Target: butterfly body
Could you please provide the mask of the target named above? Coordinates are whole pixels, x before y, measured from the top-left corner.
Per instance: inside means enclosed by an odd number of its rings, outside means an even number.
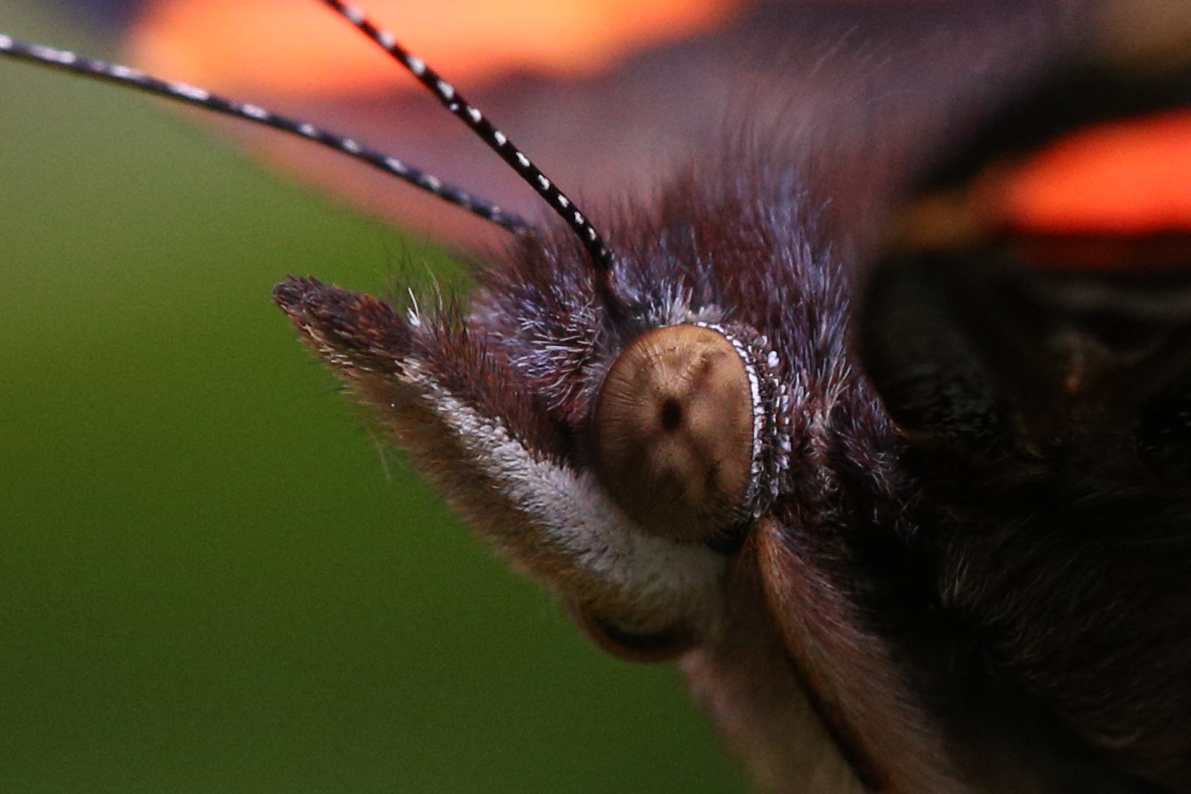
[[[594,468],[591,431],[588,424],[601,382],[621,350],[650,329],[689,322],[727,322],[763,329],[784,389],[774,410],[793,443],[765,518],[754,523],[742,548],[715,566],[713,553],[704,559],[716,584],[694,612],[688,592],[677,599],[687,611],[649,597],[626,609],[618,594],[575,587],[570,571],[532,569],[542,558],[540,541],[509,548],[504,526],[457,479],[460,461],[447,456],[441,441],[415,447],[475,524],[519,564],[594,610],[655,632],[677,621],[694,631],[700,644],[683,660],[695,696],[713,715],[759,779],[775,790],[1142,791],[1056,719],[1048,704],[1087,693],[1047,691],[1032,680],[1031,660],[1070,657],[1069,664],[1105,656],[1098,644],[1122,636],[1121,625],[1085,626],[1068,634],[1054,630],[1062,612],[1130,593],[1130,583],[1104,569],[1120,558],[1107,536],[1133,497],[1117,496],[1126,474],[1114,470],[1128,433],[1103,433],[1104,406],[1084,417],[1072,438],[1045,438],[1045,449],[1003,438],[1006,424],[993,408],[994,399],[948,410],[970,410],[953,424],[980,454],[974,459],[942,443],[914,443],[890,416],[853,342],[853,318],[865,300],[863,273],[839,253],[863,249],[865,241],[841,241],[800,157],[734,161],[721,172],[750,178],[678,177],[651,213],[603,220],[634,323],[613,322],[600,311],[582,249],[565,238],[524,242],[503,260],[479,273],[480,288],[467,314],[419,315],[413,329],[397,313],[385,320],[406,331],[438,338],[423,364],[532,450],[531,455],[578,474]],[[366,342],[350,311],[323,316],[327,307],[349,301],[337,289],[293,281],[277,293],[308,341],[347,375],[347,381],[386,424],[393,406],[383,366],[357,366]],[[1164,565],[1175,626],[1185,621],[1174,571],[1185,568],[1182,512],[1154,524],[1155,542],[1127,538],[1144,556],[1125,567],[1146,575]],[[1170,696],[1157,711],[1150,748],[1139,742],[1119,755],[1150,770],[1167,763],[1178,791],[1181,738],[1164,748],[1158,723],[1178,720],[1180,679],[1153,673],[1168,682]],[[1135,647],[1114,652],[1120,665],[1161,665],[1176,662],[1182,640],[1174,648],[1137,636]],[[1105,511],[1104,532],[1074,535],[1038,527],[1065,510],[1071,533],[1083,533],[1090,516]],[[930,305],[904,287],[876,283],[890,303],[900,299],[916,313]],[[1068,569],[1059,558],[1086,552],[1085,580],[1038,572]],[[394,353],[367,343],[367,356],[384,355],[390,374],[402,368],[407,342]]]
[[[1175,792],[1187,787],[1187,748],[1172,727],[1186,722],[1185,642],[1174,629],[1191,619],[1179,575],[1189,563],[1183,485],[1164,483],[1136,453],[1136,425],[1109,421],[1120,406],[1108,393],[1124,359],[1031,275],[997,270],[940,272],[891,259],[875,278],[858,263],[872,250],[890,199],[914,172],[879,171],[884,181],[849,181],[842,151],[868,142],[870,158],[915,148],[896,127],[867,129],[853,117],[845,137],[789,138],[790,147],[740,144],[733,155],[677,176],[650,205],[601,222],[615,255],[617,288],[628,306],[627,321],[604,313],[581,254],[568,243],[528,244],[488,274],[470,314],[439,320],[477,337],[491,363],[489,400],[530,392],[538,404],[532,420],[509,404],[488,410],[538,453],[575,472],[594,468],[590,418],[608,367],[634,339],[658,327],[692,322],[739,323],[762,335],[780,398],[770,405],[788,447],[768,486],[773,494],[718,577],[715,613],[623,605],[616,595],[553,583],[580,608],[651,633],[679,622],[698,639],[684,662],[693,688],[759,779],[775,790],[1009,791],[1145,791],[1151,783]],[[1002,65],[952,82],[918,108],[935,126],[927,141],[962,137],[971,114],[948,115],[955,103],[989,102],[989,79],[1008,97],[1023,72]],[[307,330],[324,296],[281,290],[281,304]],[[1006,39],[1047,18],[1045,14],[988,23]],[[1062,42],[1067,34],[1061,22],[1027,44]],[[350,363],[354,346],[348,330],[335,354]],[[1150,683],[1122,690],[1110,683],[1136,677]],[[865,110],[880,118],[880,94]],[[1024,355],[1028,343],[1047,352]],[[740,678],[763,669],[746,687]]]

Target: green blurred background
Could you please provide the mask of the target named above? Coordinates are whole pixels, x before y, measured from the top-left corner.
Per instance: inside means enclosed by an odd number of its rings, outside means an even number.
[[[0,60],[0,792],[738,792],[746,789],[668,667],[639,667],[604,658],[577,634],[552,599],[502,569],[392,453],[383,453],[268,300],[271,286],[289,272],[309,273],[357,288],[380,292],[403,261],[452,267],[433,250],[277,178],[185,119],[130,93]],[[113,49],[43,2],[0,0],[0,30],[105,56]]]

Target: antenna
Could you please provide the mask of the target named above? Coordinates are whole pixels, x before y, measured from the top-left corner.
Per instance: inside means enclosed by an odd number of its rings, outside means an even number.
[[[520,175],[523,180],[542,197],[577,236],[588,252],[595,272],[596,291],[606,309],[616,314],[624,314],[623,301],[616,293],[611,284],[613,257],[602,237],[573,202],[522,152],[476,108],[469,103],[446,81],[423,61],[400,45],[392,34],[376,26],[361,10],[337,0],[318,0],[346,20],[388,53],[416,78],[454,115],[463,121],[482,140]]]
[[[0,55],[103,80],[296,135],[373,166],[518,235],[539,232],[530,222],[466,191],[384,153],[368,147],[351,138],[273,112],[254,104],[238,102],[187,84],[162,80],[130,67],[87,58],[68,51],[27,43],[0,33]],[[401,46],[392,34],[375,26],[363,12],[338,0],[318,0],[381,47],[423,84],[452,114],[459,118],[530,186],[574,232],[589,255],[594,272],[596,293],[608,313],[623,317],[626,306],[612,286],[613,257],[602,237],[575,204],[522,152],[476,108],[466,101],[453,87],[423,61]]]
[[[485,199],[471,194],[397,158],[366,146],[353,139],[268,110],[255,104],[238,102],[183,83],[166,81],[126,66],[83,57],[72,52],[20,41],[0,32],[0,55],[101,80],[275,129],[298,136],[367,164],[518,235],[537,231],[533,224]]]

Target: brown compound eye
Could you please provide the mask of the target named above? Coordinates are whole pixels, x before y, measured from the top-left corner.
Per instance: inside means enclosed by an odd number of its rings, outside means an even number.
[[[720,331],[699,325],[677,325],[651,331],[633,342],[613,364],[600,390],[595,411],[594,426],[598,475],[619,506],[650,534],[685,541],[709,540],[739,521],[753,483],[755,382],[737,345]]]

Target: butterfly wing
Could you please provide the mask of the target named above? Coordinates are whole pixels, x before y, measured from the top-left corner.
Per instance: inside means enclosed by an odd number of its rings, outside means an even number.
[[[945,115],[964,127],[1012,83],[1030,76],[1052,53],[1034,30],[1060,14],[1051,4],[879,3],[839,0],[694,3],[694,20],[675,22],[665,2],[636,3],[631,14],[614,2],[550,4],[552,8],[604,8],[593,18],[580,15],[567,26],[530,2],[508,4],[512,45],[499,32],[462,26],[457,19],[477,12],[461,5],[428,13],[417,4],[378,4],[371,10],[382,24],[389,20],[412,51],[426,56],[553,178],[593,210],[632,198],[651,199],[663,178],[726,146],[789,145],[826,147],[812,132],[830,130],[833,177],[842,186],[874,185],[890,191],[951,135],[939,121]],[[304,12],[262,1],[261,18],[292,18],[283,35],[254,39],[226,55],[221,40],[223,4],[191,0],[157,0],[149,4],[130,36],[130,59],[152,71],[225,92],[343,131],[532,219],[545,219],[547,211],[508,168],[378,53],[372,53],[315,4]],[[254,146],[322,185],[383,215],[426,228],[457,247],[486,234],[486,227],[347,162],[297,143],[251,132]],[[614,43],[615,56],[587,66],[537,51],[560,49],[549,35],[584,51],[583,35],[609,41],[637,14],[664,28]],[[988,79],[978,86],[963,76],[984,70]],[[252,4],[227,4],[239,16],[252,10]],[[1012,62],[1000,55],[1011,47],[1017,56]]]
[[[1182,57],[1148,60],[1144,68],[1105,62],[1063,73],[1011,105],[936,173],[906,215],[870,286],[861,334],[866,366],[894,419],[913,444],[910,456],[931,502],[949,516],[934,525],[941,606],[971,631],[970,644],[956,655],[995,670],[997,708],[986,708],[1037,748],[1055,719],[1115,766],[1172,792],[1191,787],[1191,753],[1181,728],[1191,714],[1191,646],[1186,629],[1191,623],[1191,515],[1186,448],[1191,349],[1191,224],[1184,186],[1190,174],[1165,141],[1191,145],[1191,75]],[[1074,156],[1081,190],[1043,190],[1047,178],[1068,186]],[[1139,152],[1158,151],[1161,165],[1149,167]],[[1096,786],[1125,785],[1102,777]],[[1068,747],[1072,758],[1089,752]]]

